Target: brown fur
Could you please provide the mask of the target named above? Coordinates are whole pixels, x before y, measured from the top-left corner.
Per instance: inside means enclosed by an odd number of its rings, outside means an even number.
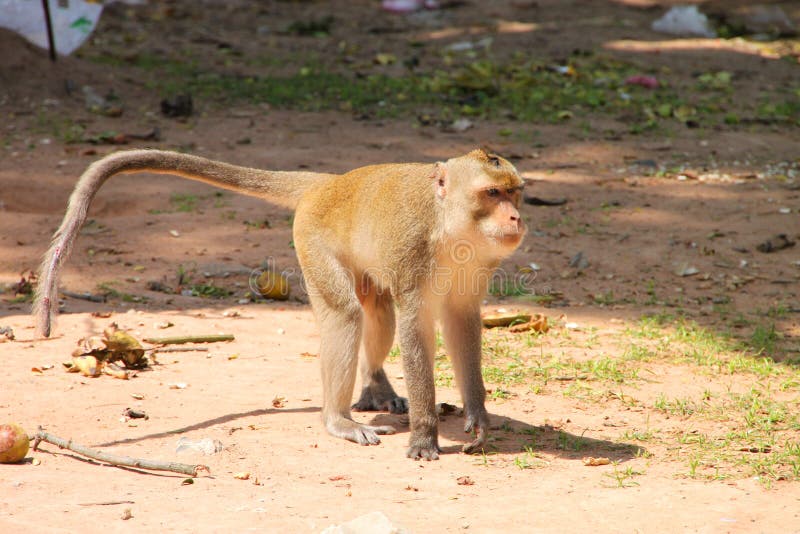
[[[342,175],[301,172],[278,172],[244,168],[188,155],[159,151],[130,151],[113,154],[93,164],[79,180],[64,219],[42,264],[35,305],[40,331],[47,337],[56,307],[58,274],[98,189],[109,178],[118,173],[153,172],[179,175],[295,207],[294,240],[309,294],[320,327],[323,388],[323,421],[330,434],[363,444],[378,444],[380,434],[394,433],[393,427],[361,425],[352,420],[350,409],[410,412],[411,434],[407,455],[412,458],[437,459],[439,454],[433,373],[435,322],[440,319],[465,409],[467,432],[475,432],[476,438],[463,449],[469,453],[484,446],[489,424],[480,364],[481,332],[479,307],[492,270],[517,247],[525,231],[518,210],[522,181],[513,166],[503,159],[478,149],[462,157],[434,164],[388,164],[363,167]],[[397,322],[409,401],[397,396],[382,367],[392,344]],[[360,365],[363,389],[358,401],[351,406],[361,342],[365,351]]]

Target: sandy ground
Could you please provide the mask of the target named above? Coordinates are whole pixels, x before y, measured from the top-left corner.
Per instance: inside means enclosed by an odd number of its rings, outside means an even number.
[[[113,179],[97,196],[90,215],[96,222],[81,236],[63,274],[62,287],[70,291],[98,293],[98,283],[130,296],[97,303],[66,297],[54,339],[36,339],[28,303],[17,303],[10,288],[37,266],[77,178],[89,163],[118,147],[63,143],[36,124],[36,106],[61,106],[65,115],[82,116],[82,102],[59,93],[65,70],[102,85],[112,79],[102,66],[71,58],[49,70],[44,55],[3,34],[21,53],[2,64],[3,88],[0,110],[6,121],[0,167],[0,282],[10,289],[0,299],[0,327],[12,327],[17,339],[0,344],[0,422],[18,421],[32,434],[39,425],[54,434],[112,454],[207,465],[211,472],[184,486],[185,475],[109,467],[45,444],[22,464],[0,467],[0,528],[3,532],[146,531],[206,532],[237,531],[315,532],[376,510],[413,532],[800,532],[800,487],[796,481],[778,481],[768,487],[734,466],[723,481],[687,477],[686,457],[659,444],[632,444],[623,433],[652,426],[677,432],[688,423],[648,408],[658,393],[693,395],[747,387],[757,379],[749,375],[713,376],[689,366],[647,363],[648,380],[616,385],[618,396],[597,403],[566,394],[567,381],[537,391],[525,383],[507,386],[509,395],[487,401],[495,436],[487,455],[461,455],[463,418],[444,415],[440,428],[443,455],[437,463],[406,460],[407,419],[389,414],[356,414],[357,420],[398,426],[375,447],[362,447],[327,436],[320,422],[321,390],[317,358],[319,335],[298,281],[289,211],[178,178],[144,175]],[[532,125],[547,146],[496,136],[507,122],[481,122],[462,134],[420,127],[409,120],[359,120],[340,112],[305,113],[238,105],[224,109],[208,107],[186,123],[140,113],[120,119],[90,116],[92,130],[144,131],[157,124],[163,141],[129,146],[188,147],[197,154],[255,167],[339,172],[378,161],[438,161],[485,145],[512,156],[532,196],[569,199],[563,207],[524,206],[531,231],[520,248],[500,269],[511,274],[535,261],[540,267],[531,287],[538,294],[559,295],[552,307],[490,297],[485,308],[522,307],[548,315],[558,326],[521,350],[524,361],[549,353],[556,358],[618,357],[625,329],[647,313],[678,309],[711,331],[737,333],[732,318],[781,305],[790,310],[777,320],[784,348],[769,357],[796,364],[800,246],[768,255],[756,252],[756,245],[779,232],[800,239],[800,194],[788,171],[797,172],[797,127],[693,131],[667,139],[644,136],[614,140],[577,136],[569,125]],[[139,338],[163,335],[229,333],[235,341],[207,345],[208,352],[160,353],[157,364],[126,381],[65,373],[62,367],[80,338],[100,332],[113,321]],[[250,272],[268,264],[294,274],[291,301],[242,303]],[[149,291],[150,280],[177,287],[179,272],[234,292],[222,300]],[[695,170],[689,180],[653,176],[636,163],[651,160]],[[224,450],[213,455],[176,450],[179,438],[220,440]],[[158,104],[135,83],[124,94],[131,109]],[[399,358],[392,357],[386,370],[399,392],[405,390]],[[37,65],[47,74],[39,81],[20,75],[19,62]],[[461,404],[454,385],[438,386],[438,401]],[[798,75],[794,64],[764,65],[787,78]],[[585,467],[585,456],[609,457],[613,465]],[[590,263],[579,273],[568,264],[579,251]],[[125,420],[125,408],[143,409],[149,419]],[[174,194],[194,197],[190,210],[181,212]],[[683,265],[697,268],[697,276],[679,277],[674,271]],[[628,468],[641,474],[620,485],[617,474]],[[574,43],[606,38],[600,29],[596,35],[573,35]],[[778,393],[787,402],[797,403],[797,387]],[[531,433],[536,435],[535,456],[523,454]],[[692,421],[693,428],[712,428],[716,423]],[[113,11],[104,25],[122,24]],[[569,321],[580,327],[569,335],[563,325]],[[728,314],[717,313],[720,301],[729,306]],[[644,403],[625,403],[626,394]]]

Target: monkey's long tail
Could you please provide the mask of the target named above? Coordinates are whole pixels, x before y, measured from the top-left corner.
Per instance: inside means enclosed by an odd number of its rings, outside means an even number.
[[[331,175],[322,173],[269,171],[232,165],[187,154],[156,150],[131,150],[114,153],[92,164],[81,176],[70,198],[66,214],[54,236],[40,268],[33,309],[39,333],[49,338],[58,306],[57,288],[62,264],[67,258],[78,233],[86,218],[91,201],[103,183],[114,175],[141,172],[175,175],[203,182],[242,193],[263,198],[283,206],[294,208],[305,190],[314,183]]]

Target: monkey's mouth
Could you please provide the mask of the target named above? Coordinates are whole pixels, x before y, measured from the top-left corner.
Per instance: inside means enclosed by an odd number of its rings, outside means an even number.
[[[500,240],[504,242],[514,243],[518,243],[522,239],[526,232],[526,228],[524,224],[515,224],[513,225],[504,226],[500,228]]]
[[[493,236],[493,240],[500,245],[507,247],[516,247],[521,241],[525,233],[524,229],[522,230],[515,228],[511,229],[503,229],[499,231]]]

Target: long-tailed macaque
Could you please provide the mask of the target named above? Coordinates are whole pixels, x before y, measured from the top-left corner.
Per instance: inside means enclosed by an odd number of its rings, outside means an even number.
[[[481,450],[486,442],[489,421],[485,406],[485,391],[481,373],[481,333],[480,304],[493,269],[520,244],[526,229],[518,210],[523,182],[511,163],[480,149],[444,162],[372,165],[339,175],[307,172],[280,172],[241,167],[184,154],[155,150],[133,150],[114,153],[92,164],[82,176],[70,198],[66,215],[52,242],[41,267],[34,309],[41,334],[49,336],[58,301],[57,288],[59,271],[87,215],[91,200],[104,182],[115,174],[143,172],[178,175],[254,196],[295,209],[294,243],[321,333],[321,359],[323,387],[322,417],[329,434],[365,445],[379,444],[379,435],[395,433],[394,427],[361,425],[352,419],[351,410],[387,410],[393,413],[409,413],[411,432],[407,457],[415,459],[437,460],[439,453],[434,381],[435,323],[439,319],[464,406],[466,421],[465,432],[474,432],[474,440],[462,448],[467,453]],[[382,367],[393,342],[396,321],[409,400],[397,396]],[[360,365],[363,387],[359,400],[351,406],[362,338],[364,350]]]

